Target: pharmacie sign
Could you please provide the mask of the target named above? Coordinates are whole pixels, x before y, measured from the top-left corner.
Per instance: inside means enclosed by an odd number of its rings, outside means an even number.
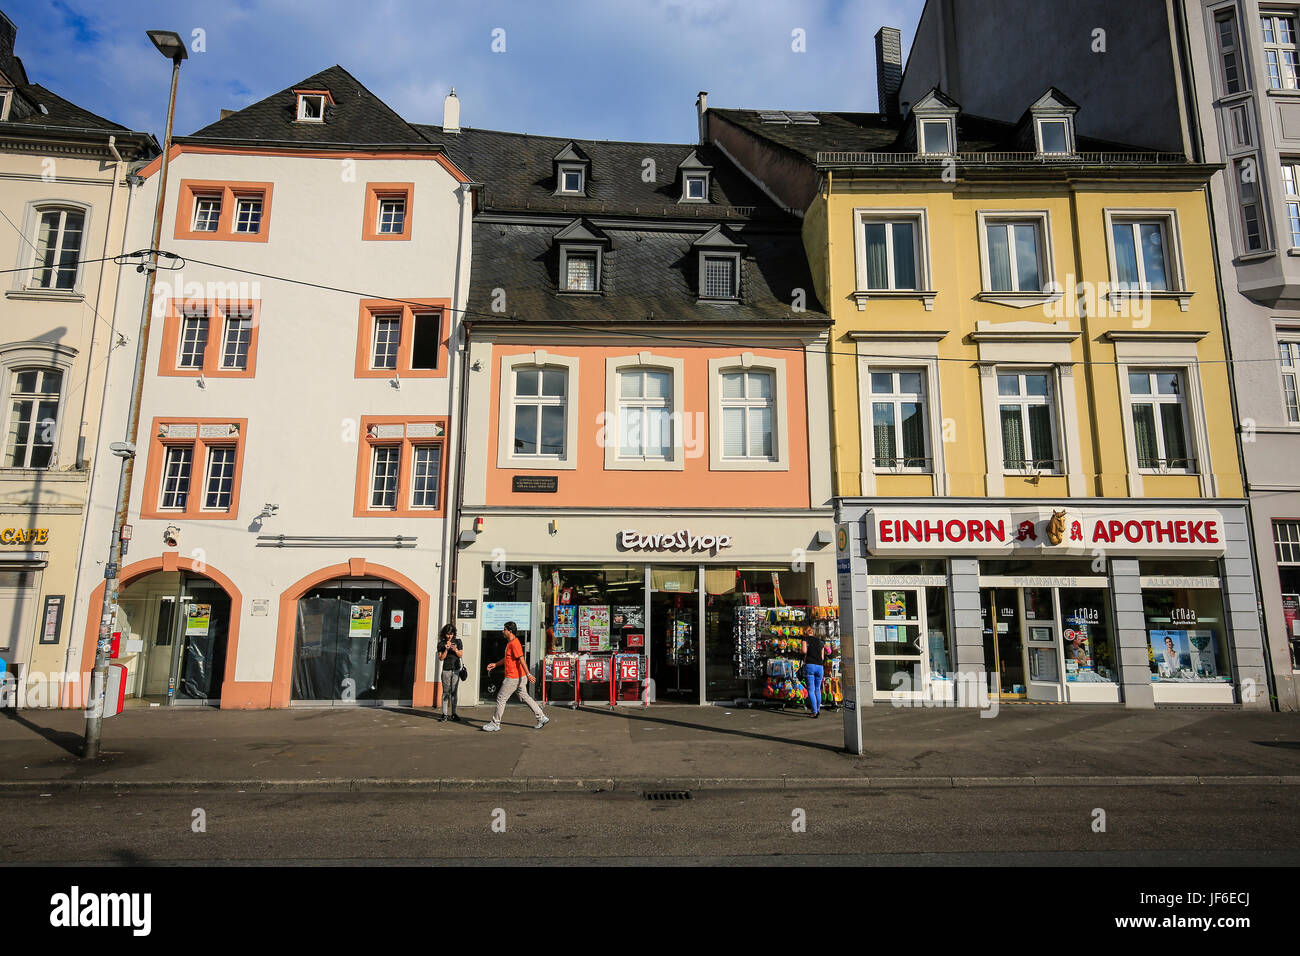
[[[719,550],[731,547],[733,538],[727,534],[706,534],[698,535],[688,529],[661,533],[644,533],[636,529],[625,529],[619,533],[619,544],[622,550],[662,552],[668,551],[711,552],[716,554]]]
[[[1035,507],[1027,508],[908,509],[904,508],[870,509],[865,518],[868,551],[872,554],[919,554],[944,555],[956,553],[988,555],[1021,554],[1055,554],[1092,555],[1096,552],[1159,555],[1223,555],[1225,536],[1223,517],[1215,511],[1140,509],[1091,509]]]

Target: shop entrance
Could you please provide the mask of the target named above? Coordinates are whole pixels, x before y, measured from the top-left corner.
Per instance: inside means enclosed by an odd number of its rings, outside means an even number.
[[[413,695],[419,607],[417,599],[399,586],[379,579],[351,578],[334,580],[310,590],[297,601],[292,692],[293,702],[356,704],[410,703]]]
[[[696,568],[653,567],[651,571],[650,620],[651,643],[650,670],[657,700],[694,704],[700,702],[699,613],[698,573]]]
[[[127,667],[127,697],[153,704],[219,705],[224,674],[231,602],[225,591],[210,579],[182,572],[159,572],[129,584],[119,597],[115,630],[121,634],[117,661]]]
[[[985,669],[991,673],[997,673],[998,694],[1003,698],[1022,699],[1028,697],[1025,683],[1024,652],[1017,588],[983,588],[981,592],[981,615],[983,627]]]
[[[1054,702],[1063,700],[1061,666],[1062,656],[1055,589],[1050,587],[991,587],[981,589],[981,613],[983,624],[986,669],[997,673],[999,694],[1004,698]]]

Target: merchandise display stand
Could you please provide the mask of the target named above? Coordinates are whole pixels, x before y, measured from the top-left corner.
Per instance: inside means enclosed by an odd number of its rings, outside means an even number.
[[[627,685],[636,686],[642,706],[649,706],[648,694],[641,693],[646,673],[643,657],[638,654],[615,654],[613,660],[613,671],[610,687],[610,707],[618,707],[620,693]],[[623,703],[632,703],[630,700]]]
[[[566,653],[549,654],[543,659],[542,678],[542,703],[549,703],[549,685],[554,684],[567,684],[574,686],[574,702],[568,702],[571,708],[579,705],[579,655]]]
[[[840,679],[840,651],[839,606],[786,606],[762,609],[764,615],[759,642],[764,664],[762,671],[766,681],[762,696],[783,709],[789,703],[810,707],[809,690],[805,680],[799,676],[804,660],[806,638],[819,635],[825,648],[822,707],[836,708],[844,701]]]

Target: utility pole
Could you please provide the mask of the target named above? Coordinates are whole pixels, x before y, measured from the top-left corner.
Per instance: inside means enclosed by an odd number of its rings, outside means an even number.
[[[148,261],[140,267],[147,272],[143,299],[126,439],[111,446],[112,453],[122,459],[119,481],[118,500],[112,529],[108,563],[105,568],[106,585],[87,713],[82,759],[92,759],[99,755],[109,655],[120,585],[121,537],[128,511],[147,355],[169,162],[180,62],[188,57],[185,44],[176,32],[151,30],[146,34],[159,52],[172,61],[172,76],[154,220]]]

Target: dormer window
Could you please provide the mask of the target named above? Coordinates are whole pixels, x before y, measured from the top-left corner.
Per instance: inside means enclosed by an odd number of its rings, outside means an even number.
[[[603,233],[582,219],[577,219],[554,236],[554,241],[559,253],[558,291],[562,293],[599,293],[601,289],[601,272],[603,261],[603,250],[609,246],[609,240]]]
[[[561,166],[559,170],[559,192],[563,194],[583,195],[585,191],[585,181],[584,168],[578,164],[571,166]]]
[[[326,105],[335,105],[331,94],[326,90],[295,90],[296,99],[296,121],[306,123],[324,123]]]
[[[696,151],[692,150],[689,155],[677,166],[681,190],[680,203],[709,203],[711,167],[702,162]]]
[[[690,175],[685,177],[685,186],[683,200],[688,201],[704,201],[707,196],[707,176],[702,174]]]
[[[737,301],[741,294],[741,273],[742,259],[746,246],[720,225],[715,227],[693,243],[698,255],[698,296],[700,300],[723,301]]]
[[[1073,119],[1078,107],[1066,96],[1054,88],[1050,89],[1030,107],[1029,114],[1032,118],[1032,123],[1035,151],[1039,157],[1071,157],[1076,153]]]
[[[951,124],[947,119],[941,120],[926,120],[921,123],[922,139],[922,152],[928,155],[948,155],[953,152],[952,145]]]

